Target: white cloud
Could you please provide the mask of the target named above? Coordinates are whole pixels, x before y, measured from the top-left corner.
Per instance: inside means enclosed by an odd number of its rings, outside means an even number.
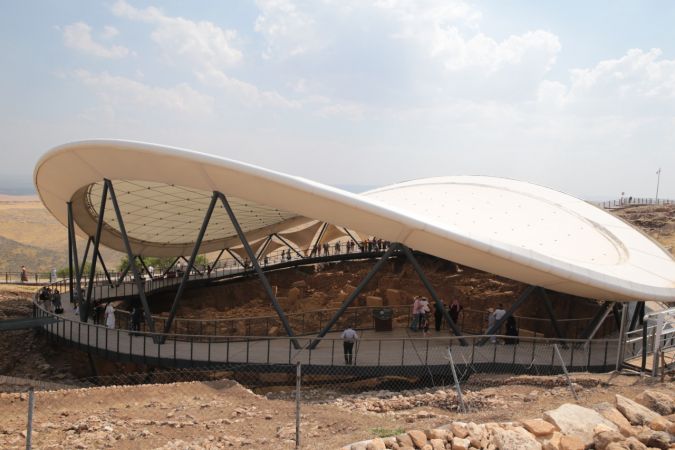
[[[633,114],[637,111],[649,114],[661,114],[665,112],[671,114],[675,112],[675,60],[663,59],[661,49],[653,49],[646,51],[639,49],[630,49],[622,58],[599,61],[594,67],[586,69],[578,69],[571,71],[571,81],[566,100],[571,104],[582,104],[586,107],[624,113]],[[624,105],[624,108],[615,109],[620,105]]]
[[[141,108],[147,110],[158,112],[169,111],[175,113],[192,115],[209,114],[213,111],[214,103],[212,98],[197,91],[186,84],[181,84],[168,88],[152,86],[124,77],[111,75],[105,72],[96,74],[83,70],[78,70],[74,72],[75,77],[92,90],[103,100],[104,104],[117,110]]]
[[[123,0],[119,0],[112,6],[112,10],[115,15],[137,21],[145,22],[156,26],[150,36],[160,47],[169,60],[185,60],[199,65],[220,68],[228,67],[238,63],[242,60],[242,52],[236,48],[237,33],[233,30],[224,29],[209,21],[193,21],[180,17],[172,17],[164,14],[160,9],[152,7],[140,9],[134,7]]]
[[[216,87],[226,94],[234,97],[243,105],[247,107],[254,107],[269,106],[287,108],[296,108],[300,106],[298,102],[290,100],[276,92],[262,90],[254,85],[229,76],[221,71],[212,69],[198,72],[196,74],[199,80],[208,85]]]
[[[263,35],[267,42],[267,47],[263,54],[264,58],[277,57],[285,58],[302,54],[311,49],[316,49],[321,47],[315,20],[309,15],[299,10],[292,0],[257,0],[256,3],[260,12],[255,22],[255,30]]]
[[[115,45],[107,47],[95,41],[91,36],[92,29],[89,25],[83,22],[77,22],[63,27],[63,34],[64,44],[68,47],[89,55],[109,59],[116,59],[123,58],[129,55],[130,51],[126,47]],[[116,34],[111,34],[112,27],[106,27],[104,30],[104,36],[110,38]]]
[[[104,27],[103,31],[100,36],[104,39],[111,39],[119,35],[119,30],[113,26],[107,25],[105,26]]]

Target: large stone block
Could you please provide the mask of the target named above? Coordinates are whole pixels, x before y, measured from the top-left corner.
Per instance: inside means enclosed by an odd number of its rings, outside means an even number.
[[[510,429],[496,428],[492,430],[494,442],[500,450],[541,450],[542,446],[535,438],[533,435],[521,427],[514,427]]]
[[[616,396],[617,408],[629,421],[632,425],[644,425],[648,426],[654,430],[661,431],[669,429],[671,422],[664,418],[659,414],[640,404],[618,394]]]
[[[544,419],[558,427],[563,434],[567,436],[576,436],[581,440],[584,446],[589,447],[593,444],[594,428],[600,424],[606,425],[610,429],[618,431],[618,427],[594,410],[573,404],[563,404],[557,409],[548,411],[544,413]]]
[[[636,431],[630,423],[622,413],[609,403],[604,402],[596,405],[594,407],[601,415],[615,424],[623,436],[632,436],[636,434]]]

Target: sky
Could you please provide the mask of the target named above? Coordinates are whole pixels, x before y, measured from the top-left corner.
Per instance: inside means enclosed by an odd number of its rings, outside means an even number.
[[[30,182],[34,164],[50,148],[66,142],[92,138],[130,139],[187,148],[254,164],[332,185],[372,187],[431,176],[479,174],[512,178],[539,184],[591,200],[655,195],[658,169],[662,168],[659,197],[675,198],[675,26],[675,1],[560,1],[346,0],[173,1],[105,0],[0,1],[0,188]]]

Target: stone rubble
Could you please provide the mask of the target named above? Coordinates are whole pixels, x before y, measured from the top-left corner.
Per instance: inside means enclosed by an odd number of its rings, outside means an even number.
[[[604,450],[646,450],[650,449],[675,450],[675,394],[646,390],[634,401],[617,394],[614,405],[601,403],[589,408],[567,403],[544,413],[542,418],[526,420],[519,423],[492,423],[480,424],[455,421],[441,427],[426,430],[412,429],[395,437],[377,438],[344,446],[339,450],[379,450],[383,449],[402,450],[583,450],[587,449]],[[373,400],[369,405],[383,405]]]

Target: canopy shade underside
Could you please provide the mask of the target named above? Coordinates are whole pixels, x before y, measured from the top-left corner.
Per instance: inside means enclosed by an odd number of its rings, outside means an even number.
[[[621,301],[644,300],[675,302],[675,261],[671,254],[643,233],[609,213],[574,197],[540,186],[514,180],[476,176],[439,177],[397,184],[357,195],[307,180],[211,155],[145,143],[109,140],[94,140],[65,144],[46,153],[36,166],[34,180],[42,202],[58,220],[67,225],[67,202],[71,202],[78,235],[94,236],[104,179],[112,180],[134,254],[153,256],[177,256],[190,254],[214,191],[224,193],[251,245],[257,249],[274,232],[299,246],[299,241],[311,242],[321,223],[331,224],[321,242],[346,234],[345,229],[361,231],[361,236],[376,236],[448,260],[533,285],[590,298]],[[199,251],[204,253],[242,245],[222,205],[218,201]],[[125,250],[110,198],[105,209],[101,243],[116,250]]]

